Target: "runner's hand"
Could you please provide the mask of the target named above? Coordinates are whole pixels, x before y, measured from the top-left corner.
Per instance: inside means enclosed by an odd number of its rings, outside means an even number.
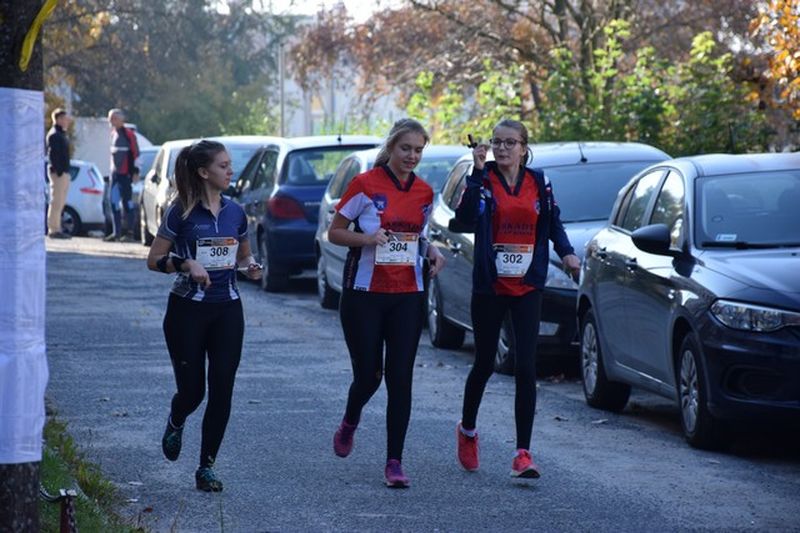
[[[189,264],[189,273],[192,280],[193,280],[200,285],[207,289],[211,284],[210,277],[208,273],[204,267],[199,263],[193,260],[188,260],[185,262]]]
[[[446,261],[444,256],[439,252],[440,251],[431,245],[428,249],[428,258],[430,261],[430,268],[429,272],[431,277],[435,277],[438,273],[444,266]]]
[[[381,227],[377,232],[373,234],[368,236],[368,245],[372,245],[379,246],[385,245],[390,239],[391,232]]]
[[[489,146],[486,144],[480,143],[472,150],[474,165],[477,170],[483,170],[486,160]]]
[[[574,254],[570,254],[563,257],[562,260],[564,267],[568,272],[574,276],[577,276],[580,272],[580,261],[578,257]]]
[[[247,267],[245,274],[249,279],[256,281],[261,279],[263,270],[262,265],[255,263],[250,263]]]

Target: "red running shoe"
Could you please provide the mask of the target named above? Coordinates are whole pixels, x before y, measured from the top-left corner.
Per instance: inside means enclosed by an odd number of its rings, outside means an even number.
[[[478,436],[476,432],[474,437],[469,437],[462,432],[462,424],[459,422],[456,429],[457,435],[457,451],[458,459],[463,468],[468,471],[476,471],[479,467],[479,453]]]
[[[532,479],[539,478],[540,474],[538,467],[533,461],[530,452],[527,450],[518,450],[512,464],[512,469],[511,473],[512,477]]]
[[[408,488],[410,485],[410,481],[403,471],[400,461],[393,459],[389,459],[386,464],[385,471],[385,482],[387,487],[392,488]]]
[[[333,446],[335,454],[340,457],[346,457],[352,452],[354,433],[358,425],[352,425],[348,423],[343,419],[333,438]]]

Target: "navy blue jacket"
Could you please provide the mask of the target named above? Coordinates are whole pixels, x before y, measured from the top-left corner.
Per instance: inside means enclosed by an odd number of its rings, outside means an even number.
[[[54,124],[47,134],[46,140],[46,144],[51,170],[58,175],[68,173],[70,165],[69,142],[66,133],[58,124]]]
[[[456,212],[456,220],[462,225],[474,230],[475,236],[473,272],[473,291],[479,293],[494,294],[493,285],[497,278],[495,262],[496,254],[492,240],[492,217],[496,201],[488,184],[487,172],[491,168],[498,173],[495,162],[487,162],[483,170],[474,169],[471,175],[466,178],[467,185]],[[556,253],[561,257],[574,253],[560,218],[560,210],[554,200],[551,183],[544,175],[543,170],[526,168],[524,179],[534,179],[538,188],[541,206],[536,227],[536,240],[531,264],[523,279],[523,283],[539,289],[544,288],[549,261],[549,241],[553,242]]]

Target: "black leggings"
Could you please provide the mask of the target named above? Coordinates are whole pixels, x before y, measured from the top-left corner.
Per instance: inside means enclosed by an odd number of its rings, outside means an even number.
[[[402,460],[402,453],[410,416],[413,369],[424,317],[424,292],[391,294],[345,290],[341,297],[340,314],[345,340],[349,350],[353,372],[353,380],[349,390],[345,418],[348,423],[357,424],[363,408],[380,386],[383,370],[383,349],[386,345],[385,376],[388,400],[386,412],[387,444],[387,459]]]
[[[462,426],[467,429],[475,429],[478,411],[487,382],[494,370],[494,362],[502,323],[509,310],[515,339],[516,354],[515,361],[515,414],[517,449],[529,449],[536,403],[536,349],[541,311],[542,291],[534,290],[520,297],[472,293],[471,309],[476,353],[475,362],[466,381],[462,414]]]
[[[214,461],[221,444],[229,418],[234,381],[241,355],[244,326],[242,307],[240,299],[217,303],[198,302],[170,294],[163,326],[166,341],[173,367],[177,388],[171,404],[171,420],[174,425],[181,426],[187,417],[197,409],[202,402],[205,394],[206,367],[205,360],[208,353],[208,384],[209,398],[203,420],[200,459],[200,466],[210,466]]]

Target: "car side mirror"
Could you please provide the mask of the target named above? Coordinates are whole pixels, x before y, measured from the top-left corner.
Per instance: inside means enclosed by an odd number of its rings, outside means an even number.
[[[639,249],[646,252],[658,255],[677,257],[681,255],[681,251],[673,249],[671,245],[670,229],[664,224],[653,224],[636,229],[632,234],[632,239],[635,246]]]
[[[455,218],[451,218],[448,223],[448,230],[454,233],[474,233],[475,229],[473,225],[467,224],[462,222]]]
[[[160,182],[160,178],[157,174],[153,174],[150,180],[152,183],[157,184]]]

